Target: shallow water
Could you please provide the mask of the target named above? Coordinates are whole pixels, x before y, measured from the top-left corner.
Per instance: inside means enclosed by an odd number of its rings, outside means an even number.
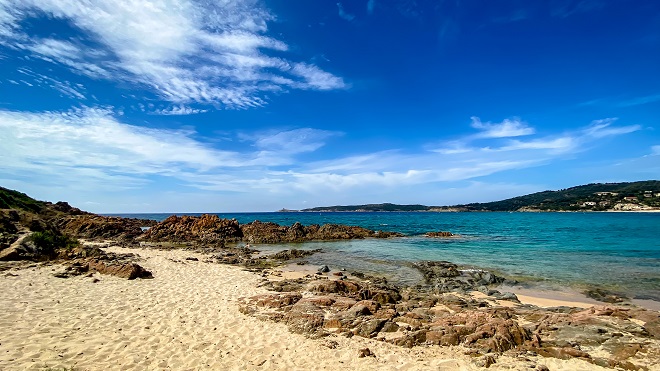
[[[256,249],[321,248],[324,252],[306,259],[311,263],[383,274],[400,283],[416,283],[421,277],[417,271],[407,266],[409,262],[421,260],[445,260],[464,265],[496,270],[505,275],[551,287],[555,285],[576,287],[599,286],[635,297],[660,300],[660,213],[412,213],[253,213],[217,214],[225,218],[236,218],[241,224],[257,220],[287,225],[299,222],[305,225],[331,223],[356,225],[371,229],[401,232],[409,236],[404,238],[325,242],[273,246],[259,245]],[[422,234],[431,231],[448,231],[458,234],[459,238],[437,239],[425,238]],[[127,216],[162,220],[170,214],[132,214]]]

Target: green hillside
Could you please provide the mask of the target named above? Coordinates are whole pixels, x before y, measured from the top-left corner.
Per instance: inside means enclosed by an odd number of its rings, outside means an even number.
[[[660,181],[654,180],[645,181],[618,183],[598,183],[583,185],[555,191],[545,191],[494,202],[482,203],[474,203],[449,206],[399,205],[390,203],[340,206],[317,207],[302,210],[300,211],[333,212],[341,211],[345,212],[356,211],[406,211],[515,211],[524,209],[551,211],[588,210],[599,211],[608,210],[616,204],[623,202],[652,207],[660,207],[660,197],[655,196],[660,193]],[[634,201],[624,200],[625,197],[634,197]],[[596,194],[605,192],[609,194]]]
[[[37,213],[42,210],[46,203],[41,201],[36,200],[30,197],[23,193],[5,188],[0,186],[0,209],[18,209]]]
[[[573,187],[556,191],[545,191],[494,202],[484,203],[474,203],[455,206],[464,208],[468,211],[514,211],[524,207],[550,211],[571,210],[578,210],[583,208],[582,203],[589,202],[603,203],[603,205],[595,205],[594,209],[606,209],[614,203],[623,201],[624,197],[636,197],[638,203],[650,206],[660,206],[660,197],[645,197],[644,192],[652,191],[653,196],[660,192],[660,181],[653,180],[627,183],[597,183]],[[606,192],[617,193],[617,195],[597,195],[596,192]]]

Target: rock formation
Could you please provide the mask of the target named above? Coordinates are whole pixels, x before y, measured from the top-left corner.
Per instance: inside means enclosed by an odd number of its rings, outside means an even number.
[[[196,242],[204,244],[217,244],[222,245],[226,242],[236,242],[241,240],[243,235],[238,222],[234,219],[229,220],[220,218],[216,215],[205,214],[199,217],[193,216],[179,216],[173,215],[159,223],[155,224],[140,237],[141,240],[156,242],[178,242],[183,243],[192,242]]]
[[[387,238],[403,235],[395,232],[372,231],[366,228],[333,224],[304,226],[300,223],[296,223],[291,226],[283,226],[275,223],[256,221],[241,225],[234,219],[222,219],[215,215],[205,214],[201,216],[171,216],[161,222],[154,225],[141,236],[138,240],[153,242],[163,242],[224,245],[226,243],[243,241],[249,243],[290,243],[321,240],[336,240],[372,238]]]
[[[102,240],[104,239],[121,240],[131,240],[141,235],[143,232],[141,227],[145,227],[154,225],[156,221],[138,219],[111,217],[90,214],[61,219],[59,223],[61,231],[71,236],[79,238]]]

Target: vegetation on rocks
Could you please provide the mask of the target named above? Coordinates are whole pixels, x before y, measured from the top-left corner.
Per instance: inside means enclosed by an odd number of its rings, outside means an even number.
[[[660,181],[654,180],[623,183],[599,183],[583,185],[555,191],[544,191],[494,202],[461,204],[452,206],[398,205],[389,203],[381,204],[317,207],[302,210],[302,211],[327,212],[333,212],[342,211],[346,212],[375,211],[381,212],[390,211],[402,212],[407,211],[577,211],[581,210],[600,211],[612,209],[619,203],[633,203],[645,207],[660,207]],[[615,193],[601,195],[597,193]],[[633,199],[626,200],[626,196]]]

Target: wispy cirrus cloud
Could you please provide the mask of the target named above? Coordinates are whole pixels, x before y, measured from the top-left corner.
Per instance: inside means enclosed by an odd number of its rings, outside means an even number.
[[[340,2],[338,2],[337,5],[338,9],[338,13],[339,17],[345,20],[350,22],[350,21],[354,20],[356,16],[345,11],[343,4]]]
[[[658,156],[660,156],[660,145],[656,145],[651,147],[651,155]]]
[[[326,140],[332,137],[341,135],[343,134],[339,132],[307,128],[303,128],[258,135],[252,137],[255,146],[260,149],[266,151],[272,151],[291,154],[308,152],[312,152],[324,146]]]
[[[87,98],[85,94],[86,90],[82,84],[75,84],[63,79],[57,79],[43,74],[37,73],[27,68],[20,68],[16,71],[30,78],[32,83],[24,82],[30,86],[37,85],[43,87],[52,89],[58,91],[64,96],[75,99],[82,100],[86,100]]]
[[[503,120],[501,123],[483,122],[477,117],[472,117],[471,127],[472,127],[481,131],[474,136],[481,138],[500,138],[524,136],[534,134],[534,129],[528,126],[529,125],[518,118],[508,119]]]
[[[367,12],[370,16],[371,15],[374,13],[376,6],[376,0],[368,0],[367,5]]]
[[[600,138],[630,133],[636,131],[641,130],[641,125],[634,125],[615,127],[611,125],[616,122],[619,118],[606,118],[592,121],[591,125],[584,129],[583,132],[585,136],[593,138]]]
[[[552,15],[557,17],[566,18],[577,14],[586,13],[598,10],[602,8],[606,5],[606,2],[599,0],[562,0],[554,2],[555,8],[551,12]]]
[[[84,183],[104,182],[126,187],[148,183],[151,175],[191,181],[191,185],[207,183],[209,178],[224,179],[233,174],[233,184],[240,184],[245,175],[249,181],[259,169],[271,166],[291,165],[295,154],[314,151],[324,145],[324,140],[337,134],[331,132],[306,128],[296,129],[252,137],[246,150],[223,150],[196,138],[198,134],[193,130],[154,129],[130,125],[119,121],[111,109],[97,108],[79,108],[64,112],[47,112],[31,113],[0,110],[0,161],[3,165],[0,175],[18,178],[27,173],[45,178],[40,181],[47,183],[58,179]]]
[[[640,97],[635,98],[621,102],[617,105],[620,107],[631,107],[660,101],[660,94],[655,94],[657,95],[652,95]]]
[[[46,61],[65,66],[75,72],[95,79],[116,80],[142,87],[175,104],[187,104],[192,103],[218,105],[230,108],[245,108],[265,105],[264,93],[292,89],[324,90],[343,89],[348,86],[343,79],[316,66],[284,57],[290,48],[287,44],[267,35],[267,23],[275,18],[256,0],[223,0],[219,2],[184,0],[159,0],[148,2],[137,2],[130,0],[94,0],[83,2],[64,0],[0,0],[0,44]],[[68,21],[81,33],[75,37],[64,38],[28,36],[27,30],[23,29],[25,21],[39,16]]]
[[[462,138],[445,142],[438,148],[433,148],[432,151],[447,155],[482,151],[493,152],[528,150],[542,150],[552,154],[561,154],[585,150],[588,144],[598,139],[631,133],[642,129],[641,125],[612,126],[619,118],[610,118],[595,120],[585,127],[558,135],[552,135],[539,138],[521,139],[511,139],[522,136],[530,136],[535,133],[534,129],[518,119],[511,120],[507,119],[499,123],[494,124],[489,122],[484,124],[477,118],[472,117],[472,127],[481,130],[479,133],[468,135]],[[483,139],[491,139],[487,145],[483,143]]]
[[[172,106],[168,108],[161,109],[157,109],[149,113],[152,114],[169,116],[184,115],[189,115],[203,113],[208,112],[208,110],[195,108],[183,105],[179,105],[177,106]]]
[[[201,137],[193,130],[154,129],[135,126],[122,122],[110,108],[81,108],[63,112],[30,113],[0,110],[0,179],[28,179],[39,184],[62,184],[73,183],[80,187],[103,187],[107,189],[144,188],[160,179],[171,179],[188,187],[209,191],[241,193],[255,198],[266,193],[283,197],[298,197],[303,194],[313,197],[341,196],[348,193],[371,197],[406,187],[411,190],[426,185],[473,180],[501,172],[519,170],[554,162],[587,150],[605,138],[623,135],[641,129],[637,126],[615,126],[615,119],[596,120],[588,126],[554,136],[538,137],[531,134],[527,136],[501,137],[504,127],[510,135],[527,132],[531,126],[487,124],[478,125],[482,131],[496,130],[497,136],[477,136],[469,134],[455,142],[466,147],[451,151],[417,149],[405,151],[396,149],[345,156],[332,155],[317,161],[299,161],[301,156],[318,150],[343,133],[311,128],[300,128],[244,133],[234,136],[223,134],[223,142]]]

